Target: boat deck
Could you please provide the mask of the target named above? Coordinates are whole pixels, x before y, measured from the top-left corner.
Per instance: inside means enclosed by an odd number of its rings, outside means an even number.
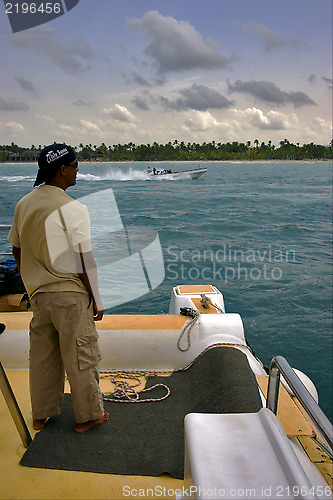
[[[105,317],[99,325],[100,342],[105,360],[104,370],[110,367],[117,371],[130,370],[139,371],[151,367],[151,371],[172,372],[187,367],[211,347],[224,347],[220,350],[238,353],[234,358],[244,357],[251,372],[252,383],[256,386],[254,374],[261,390],[262,403],[264,407],[267,387],[267,377],[261,363],[255,358],[246,344],[241,319],[236,314],[218,314],[214,311],[205,312],[191,330],[191,339],[185,335],[185,345],[180,344],[183,349],[179,349],[180,334],[188,318],[176,314],[153,316],[119,316]],[[0,396],[0,456],[1,478],[0,499],[62,499],[78,498],[82,499],[125,498],[173,498],[184,489],[184,481],[165,474],[161,476],[119,475],[106,473],[86,472],[20,466],[20,461],[25,451],[4,399]],[[332,462],[312,438],[317,433],[295,399],[280,385],[280,394],[277,414],[284,431],[308,476],[322,489],[323,477],[332,487]],[[28,323],[32,313],[22,312],[17,314],[1,313],[0,320],[7,325],[7,331],[0,339],[0,357],[6,369],[6,373],[32,437],[36,434],[32,427],[27,364],[28,342]],[[242,381],[235,381],[237,386],[229,396],[236,400],[243,386]],[[110,379],[101,377],[101,388],[104,393],[110,392]],[[215,388],[215,381],[224,378],[221,371],[207,384]],[[246,409],[238,404],[238,413],[255,412],[259,409]],[[238,362],[229,366],[231,373],[235,374],[239,368]],[[187,290],[180,289],[180,295],[186,295]],[[130,344],[131,350],[125,349]]]
[[[164,475],[157,477],[150,476],[103,474],[39,468],[23,467],[19,463],[25,451],[10,414],[3,398],[0,398],[0,416],[1,426],[0,435],[1,499],[57,499],[74,498],[87,499],[112,498],[117,499],[138,496],[142,498],[176,498],[176,492],[184,487],[183,481]],[[298,440],[318,469],[328,482],[332,485],[332,462],[315,443],[312,438],[316,431],[286,389],[281,385],[280,389],[281,393],[279,401],[278,414],[281,424],[290,440]],[[27,370],[7,370],[6,373],[25,419],[32,437],[36,434],[32,427]],[[110,379],[101,377],[101,387],[104,392],[110,392]],[[267,377],[258,375],[257,380],[265,395],[267,383]],[[66,392],[70,392],[67,385]]]

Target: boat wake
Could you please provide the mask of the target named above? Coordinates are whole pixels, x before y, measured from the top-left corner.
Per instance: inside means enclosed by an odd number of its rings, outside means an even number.
[[[163,173],[163,175],[149,175],[146,170],[138,170],[131,167],[124,169],[110,167],[109,169],[103,172],[93,173],[86,173],[79,170],[77,177],[80,181],[96,182],[105,181],[114,181],[118,182],[127,181],[133,181],[170,180],[168,181],[191,179],[196,171],[190,171]],[[0,181],[13,183],[18,182],[32,182],[35,180],[35,176],[27,175],[5,175],[0,177]],[[81,170],[85,170],[84,166]]]
[[[106,181],[145,181],[150,180],[147,173],[144,171],[130,168],[127,170],[111,169],[104,173],[97,174],[87,173],[82,173],[79,171],[77,176],[78,180],[85,181],[93,182]],[[23,175],[7,175],[3,176],[0,176],[0,181],[5,182],[13,183],[18,182],[32,182],[35,180],[35,176]]]
[[[18,182],[27,181],[31,182],[35,180],[35,176],[29,176],[16,175],[12,176],[0,176],[0,181],[3,182]]]
[[[115,181],[145,181],[149,180],[147,173],[141,170],[137,170],[130,168],[127,170],[111,169],[105,173],[99,175],[91,174],[87,174],[78,172],[78,180],[94,181],[98,182],[99,181],[108,181],[106,180]]]

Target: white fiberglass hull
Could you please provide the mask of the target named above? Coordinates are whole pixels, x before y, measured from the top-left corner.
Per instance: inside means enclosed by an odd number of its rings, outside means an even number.
[[[159,180],[163,179],[168,180],[177,180],[194,179],[198,179],[203,176],[206,171],[207,173],[207,169],[203,168],[204,169],[198,169],[180,172],[176,172],[166,173],[159,171],[155,174],[152,172],[148,174],[150,179],[155,180]]]

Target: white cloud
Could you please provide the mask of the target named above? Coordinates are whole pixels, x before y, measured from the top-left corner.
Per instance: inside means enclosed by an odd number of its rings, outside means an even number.
[[[232,109],[225,118],[221,121],[208,112],[193,111],[186,119],[184,124],[187,129],[200,132],[219,129],[231,129],[241,131],[249,130],[254,127],[261,130],[287,130],[298,125],[298,120],[295,114],[287,115],[273,111],[270,111],[265,115],[263,111],[257,108],[248,108],[244,110]]]
[[[54,123],[56,122],[54,118],[50,116],[46,115],[36,114],[35,116],[38,121],[41,122],[47,122],[49,124]]]
[[[185,121],[184,126],[188,129],[192,131],[204,132],[221,127],[223,124],[217,120],[211,113],[207,112],[197,111],[193,111],[190,115]]]
[[[120,122],[130,123],[134,123],[139,120],[124,106],[118,105],[120,104],[115,104],[114,106],[107,108],[103,108],[102,113],[103,114],[111,117],[116,120]]]
[[[327,137],[325,136],[330,136],[332,129],[332,124],[323,119],[319,117],[316,117],[313,121],[313,130],[318,134],[322,134],[322,136]]]
[[[96,135],[101,134],[101,129],[97,124],[87,120],[82,119],[78,123],[74,125],[64,124],[59,124],[59,130],[65,133],[69,136],[76,137],[87,134],[94,134]]]
[[[17,122],[13,121],[8,121],[10,122],[6,122],[3,127],[5,132],[6,133],[13,134],[15,135],[24,131],[24,129],[23,125]]]
[[[298,124],[298,120],[295,114],[288,115],[274,111],[270,111],[265,115],[263,111],[257,108],[254,107],[243,110],[238,110],[234,109],[232,112],[237,120],[237,121],[246,123],[259,129],[268,130],[286,130],[293,127]]]
[[[59,123],[58,128],[61,132],[62,133],[66,134],[66,136],[75,137],[77,134],[78,130],[77,126],[72,126],[65,124],[60,124]]]
[[[101,131],[100,127],[95,123],[85,120],[80,120],[80,125],[81,125],[80,129],[82,129],[82,128],[87,132],[93,133],[96,134],[100,133]]]

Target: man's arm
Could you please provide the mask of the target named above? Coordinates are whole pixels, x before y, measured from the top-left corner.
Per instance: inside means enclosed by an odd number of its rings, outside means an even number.
[[[21,257],[21,248],[19,248],[14,246],[12,247],[12,251],[15,261],[15,262],[19,271],[20,271]]]
[[[104,312],[103,305],[100,296],[98,287],[97,266],[91,251],[84,253],[80,253],[81,268],[82,272],[78,274],[81,280],[87,289],[89,294],[93,299],[94,312],[95,312],[94,318],[97,322],[102,319]]]

